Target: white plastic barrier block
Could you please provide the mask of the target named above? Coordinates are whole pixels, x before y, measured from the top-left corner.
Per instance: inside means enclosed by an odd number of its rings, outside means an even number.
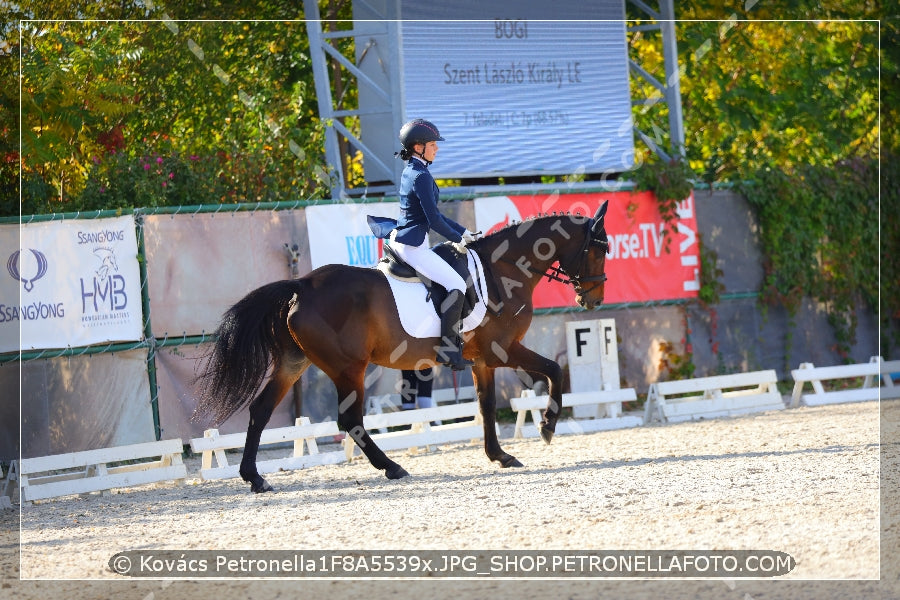
[[[684,380],[651,383],[645,405],[644,423],[658,422],[675,422],[735,415],[768,410],[776,410],[785,408],[783,399],[777,388],[777,376],[774,370],[757,371]]]
[[[6,475],[0,483],[0,509],[7,508],[12,508],[12,499],[18,488],[18,468],[16,460],[12,460]]]
[[[182,442],[179,438],[168,440],[34,458],[22,459],[20,466],[21,489],[24,502],[66,495],[86,493],[172,480],[182,483],[186,476],[186,469],[182,459]]]
[[[256,462],[260,475],[284,470],[293,470],[329,464],[337,464],[346,460],[343,451],[319,452],[316,438],[338,436],[340,432],[335,421],[312,424],[307,416],[296,419],[294,426],[264,430],[261,435],[260,446],[293,441],[294,445],[292,454],[288,457]],[[192,451],[201,453],[201,478],[205,480],[239,477],[239,464],[229,464],[225,450],[245,447],[246,433],[238,433],[222,435],[215,428],[204,431],[204,437],[191,439],[190,444]],[[304,453],[304,445],[308,452]]]
[[[644,422],[642,418],[635,416],[620,416],[621,402],[634,401],[638,398],[633,388],[589,392],[566,393],[562,394],[562,407],[573,407],[604,406],[606,411],[598,411],[610,416],[591,419],[570,419],[558,422],[555,433],[560,434],[577,434],[605,430],[619,429],[638,426]],[[511,409],[517,412],[517,417],[514,438],[533,437],[539,435],[537,426],[541,419],[541,410],[545,409],[549,400],[549,395],[536,396],[532,390],[524,390],[521,397],[510,399]],[[533,425],[525,425],[526,417],[530,412]]]
[[[873,356],[868,363],[820,367],[816,367],[811,363],[805,362],[791,372],[795,382],[791,399],[791,407],[797,407],[803,404],[808,406],[877,400],[882,391],[876,382],[883,380],[889,395],[892,391],[893,383],[890,373],[899,369],[889,363],[884,363],[880,356]],[[822,382],[845,379],[856,379],[862,378],[862,386],[839,390],[825,390]],[[812,394],[803,394],[803,388],[806,383],[810,384],[813,390]],[[891,362],[900,364],[900,361]]]
[[[900,386],[895,385],[893,379],[894,374],[900,376],[900,360],[884,361],[880,364],[880,373],[883,386],[881,389],[881,399],[896,399],[900,398]]]
[[[457,389],[447,388],[432,390],[432,400],[436,406],[448,403],[457,403],[477,400],[476,394],[474,386],[462,386]],[[391,412],[399,410],[401,405],[401,396],[397,393],[374,396],[369,396],[366,401],[366,414],[370,415],[377,414],[383,414],[386,410]],[[381,433],[387,433],[386,428],[378,428]],[[436,422],[440,425],[440,419]]]

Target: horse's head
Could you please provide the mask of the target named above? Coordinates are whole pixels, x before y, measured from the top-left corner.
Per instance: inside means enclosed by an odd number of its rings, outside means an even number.
[[[534,274],[573,286],[578,304],[589,310],[602,303],[604,297],[605,267],[606,253],[609,246],[604,221],[609,201],[605,201],[591,220],[582,215],[544,215],[504,228],[476,241],[472,247],[483,257],[489,256],[498,268],[505,292],[510,299],[512,291],[523,286],[522,272],[533,285],[527,288],[531,294],[541,278],[534,278]]]
[[[584,308],[591,310],[603,302],[606,277],[605,270],[606,255],[609,245],[605,227],[605,216],[609,203],[605,200],[592,219],[586,224],[584,240],[579,253],[573,259],[571,264],[562,266],[571,278],[576,294],[576,302]]]

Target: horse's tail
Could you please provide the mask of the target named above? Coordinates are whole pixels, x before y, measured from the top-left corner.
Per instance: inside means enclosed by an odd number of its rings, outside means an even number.
[[[226,420],[247,404],[258,392],[273,361],[273,355],[280,345],[278,329],[287,327],[287,317],[291,301],[302,285],[297,281],[285,280],[265,285],[252,291],[226,311],[214,335],[215,341],[213,347],[202,359],[195,381],[199,400],[191,421],[212,421],[216,426]]]

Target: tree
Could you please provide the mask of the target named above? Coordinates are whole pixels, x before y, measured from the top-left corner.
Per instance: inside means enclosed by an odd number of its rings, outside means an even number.
[[[873,156],[877,154],[878,122],[878,22],[868,21],[772,21],[740,20],[784,17],[785,12],[803,20],[844,13],[843,11],[803,7],[801,3],[759,3],[741,14],[725,14],[721,9],[702,2],[687,2],[676,5],[678,19],[707,19],[703,21],[680,20],[676,28],[681,71],[680,81],[686,136],[686,156],[693,171],[707,181],[748,179],[762,167],[775,166],[789,170],[807,164],[832,165],[851,156]],[[662,77],[662,56],[657,38],[644,32],[632,35],[631,44],[640,56],[644,67]],[[637,110],[635,118],[644,131],[666,130],[658,120],[665,118],[666,112]],[[855,17],[866,16],[864,8]],[[639,90],[644,95],[654,90]]]
[[[112,2],[85,3],[68,12],[36,2],[26,3],[20,16],[161,18],[165,21],[45,21],[24,23],[22,57],[23,212],[58,212],[75,209],[272,200],[300,200],[327,193],[330,184],[323,156],[323,129],[317,115],[305,27],[295,3],[274,0],[249,6],[218,1],[199,7],[163,7],[149,2],[146,7]],[[184,21],[225,14],[235,18],[255,18],[262,14],[293,20],[220,22]],[[6,108],[19,105],[10,95],[3,98]],[[3,173],[5,183],[12,179],[12,173]]]
[[[878,23],[876,4],[795,1],[747,2],[731,13],[705,2],[686,1],[675,6],[680,21],[677,28],[687,160],[694,173],[707,182],[737,181],[756,212],[766,275],[761,292],[762,302],[783,306],[791,316],[803,299],[812,298],[825,308],[838,340],[837,351],[846,355],[855,340],[856,312],[861,303],[875,309],[881,297],[883,355],[888,356],[900,337],[900,283],[894,258],[900,250],[893,217],[900,209],[897,179],[898,134],[896,128],[882,129],[882,124],[897,123],[897,45],[885,44],[884,39],[897,40],[897,20]],[[643,32],[632,35],[631,43],[653,73],[663,71],[659,42]],[[637,110],[635,118],[643,131],[660,131],[665,112]],[[881,48],[891,48],[880,66],[887,97],[896,101],[883,103],[884,123],[879,123],[879,32],[882,36]],[[879,198],[879,155],[881,159],[882,186]]]

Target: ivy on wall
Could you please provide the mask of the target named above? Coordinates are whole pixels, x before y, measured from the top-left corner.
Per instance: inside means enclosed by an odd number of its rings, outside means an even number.
[[[686,161],[678,157],[665,160],[654,157],[634,173],[635,191],[648,190],[654,193],[659,213],[663,221],[664,250],[670,252],[670,243],[677,230],[677,205],[692,193],[694,175]],[[679,352],[677,344],[667,341],[660,342],[658,350],[660,355],[658,369],[662,380],[688,379],[694,376],[695,370],[691,332],[686,305],[681,310],[685,334],[680,345],[683,351]],[[708,312],[715,332],[717,325],[717,311],[715,307],[724,288],[720,280],[723,274],[717,265],[717,254],[703,244],[702,237],[698,235],[701,267],[700,276],[700,289],[698,293],[697,303]],[[718,342],[710,339],[714,354],[718,354]]]
[[[774,168],[763,168],[758,171],[752,185],[742,185],[741,189],[756,213],[764,262],[764,279],[761,295],[763,303],[785,307],[793,317],[804,298],[811,298],[822,306],[835,333],[837,353],[845,359],[856,340],[857,309],[864,305],[876,311],[878,306],[879,222],[878,167],[876,161],[854,158],[839,162],[834,166],[807,165],[790,172]],[[896,279],[890,285],[896,298],[898,283]]]
[[[693,181],[694,175],[685,161],[677,156],[666,161],[655,157],[650,161],[645,163],[633,173],[636,190],[648,190],[654,192],[659,212],[664,224],[663,234],[665,251],[669,253],[669,245],[673,235],[677,230],[677,204],[687,198],[693,189]]]
[[[891,349],[900,344],[900,260],[900,229],[896,225],[896,215],[900,214],[900,159],[889,154],[882,157],[880,198],[879,193],[879,163],[873,159],[855,158],[840,161],[834,166],[806,165],[790,171],[775,167],[758,169],[752,181],[738,187],[755,210],[764,262],[764,278],[760,294],[762,305],[783,307],[792,319],[805,299],[811,299],[821,305],[834,332],[836,343],[833,351],[847,359],[856,340],[859,308],[867,308],[880,313],[881,355],[890,359]],[[656,193],[661,216],[668,231],[673,231],[677,220],[675,205],[690,193],[692,173],[681,160],[647,162],[635,174],[636,188]],[[714,250],[705,249],[701,257],[702,273],[698,304],[709,312],[715,328],[717,306],[723,288]]]
[[[897,358],[891,355],[891,348],[900,346],[900,227],[898,223],[900,219],[900,156],[891,153],[883,152],[881,165],[880,212],[880,260],[878,264],[880,276],[880,308],[881,355],[886,359]]]
[[[693,190],[695,176],[685,160],[678,157],[674,157],[668,160],[655,159],[643,164],[641,168],[634,172],[635,191],[648,190],[654,193],[659,213],[664,223],[664,247],[666,252],[670,251],[669,245],[673,236],[677,231],[677,205],[690,195]],[[703,307],[708,308],[719,302],[720,294],[725,290],[720,280],[723,274],[717,266],[718,255],[715,251],[706,247],[698,234],[701,261],[700,284],[698,300]]]

